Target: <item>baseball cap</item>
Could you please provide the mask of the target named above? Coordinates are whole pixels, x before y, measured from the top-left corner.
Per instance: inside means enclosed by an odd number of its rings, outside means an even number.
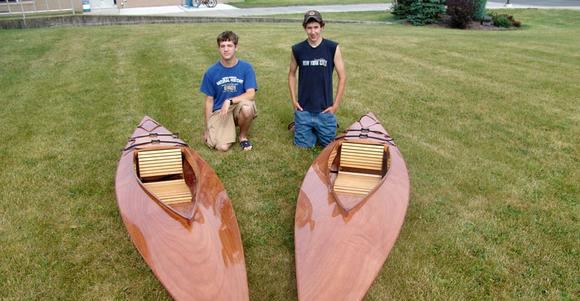
[[[314,10],[310,10],[305,13],[304,18],[303,25],[305,25],[312,19],[316,21],[321,24],[324,24],[321,14],[318,11]]]

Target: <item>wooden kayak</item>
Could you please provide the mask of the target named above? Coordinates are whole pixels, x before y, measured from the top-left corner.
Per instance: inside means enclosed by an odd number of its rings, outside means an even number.
[[[325,148],[315,160],[306,174],[298,196],[295,220],[295,247],[298,300],[361,300],[378,274],[397,238],[403,223],[409,200],[410,186],[407,168],[400,151],[373,113],[368,113],[348,128],[345,135],[339,137]]]
[[[220,180],[214,171],[199,155],[173,134],[154,120],[146,116],[137,127],[123,151],[119,162],[115,181],[117,201],[121,216],[133,243],[153,272],[174,299],[179,300],[248,300],[249,296],[244,256],[240,233],[232,205]]]

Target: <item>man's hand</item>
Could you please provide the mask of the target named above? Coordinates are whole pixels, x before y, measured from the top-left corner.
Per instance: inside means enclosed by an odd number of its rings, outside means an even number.
[[[209,136],[207,128],[205,131],[204,129],[203,135],[203,139],[204,143],[206,143],[207,145],[208,140],[208,136]]]
[[[329,107],[322,112],[323,113],[329,113],[336,114],[337,108],[334,107],[336,106],[331,106]]]
[[[220,115],[222,117],[226,116],[228,112],[230,104],[231,99],[226,99],[223,104],[220,110],[219,116]]]
[[[303,111],[303,108],[298,104],[300,103],[296,102],[292,101],[292,104],[295,110],[299,111]]]

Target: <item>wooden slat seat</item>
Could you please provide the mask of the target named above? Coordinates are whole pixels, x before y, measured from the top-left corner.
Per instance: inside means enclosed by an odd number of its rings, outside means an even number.
[[[384,156],[384,145],[380,144],[372,144],[348,142],[343,142],[341,147],[340,160],[340,166],[338,174],[334,183],[334,191],[337,192],[361,195],[366,195],[380,182],[382,175]]]
[[[172,204],[191,201],[192,195],[187,185],[183,179],[176,180],[163,181],[144,183],[144,185],[149,191],[153,193],[162,201],[167,204]]]
[[[340,172],[334,184],[334,190],[338,192],[350,193],[357,194],[367,194],[371,190],[379,183],[381,179],[380,175],[357,173],[344,172]]]
[[[182,153],[180,148],[175,148],[171,149],[151,150],[140,151],[137,156],[138,158],[139,174],[145,187],[162,201],[167,204],[174,204],[188,202],[192,200],[192,194],[183,177]],[[145,181],[145,178],[161,176],[173,176],[179,179],[175,179],[160,181]]]

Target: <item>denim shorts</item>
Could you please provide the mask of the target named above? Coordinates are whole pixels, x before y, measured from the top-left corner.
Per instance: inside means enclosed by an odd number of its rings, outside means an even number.
[[[324,147],[334,140],[336,133],[336,116],[332,113],[313,113],[305,111],[295,111],[294,114],[295,127],[294,132],[294,144],[300,147],[307,148],[311,148],[315,146],[318,139],[322,147]]]

